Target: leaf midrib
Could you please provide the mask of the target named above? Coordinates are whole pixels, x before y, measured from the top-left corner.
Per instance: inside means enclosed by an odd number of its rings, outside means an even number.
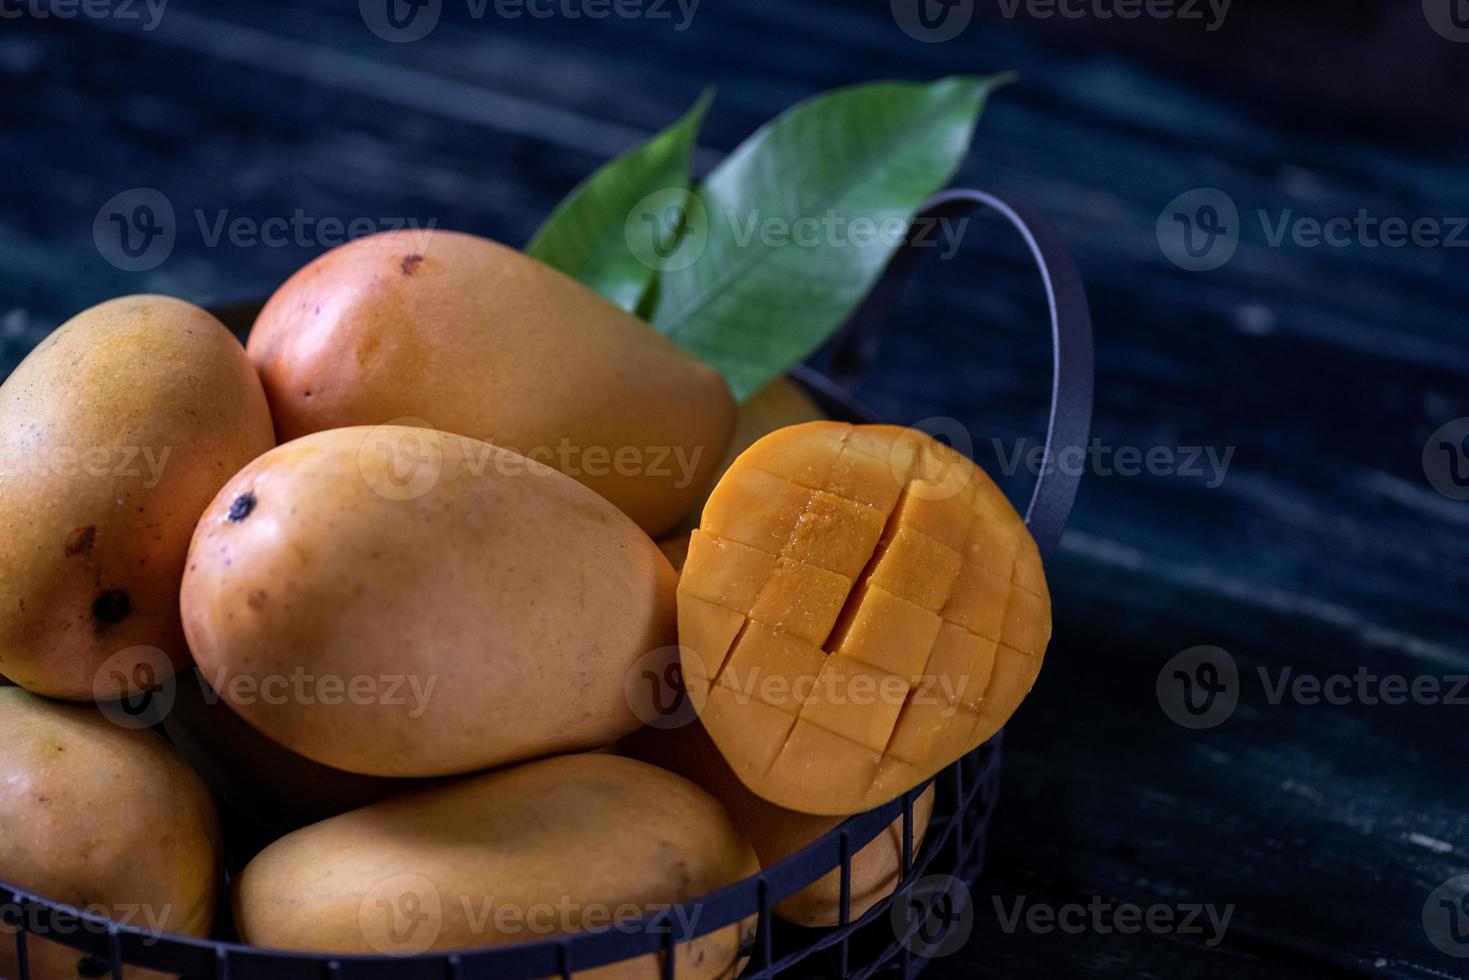
[[[710,303],[729,286],[729,281],[737,275],[741,277],[773,255],[780,246],[759,245],[745,262],[733,262],[715,278],[709,289],[701,290],[695,302],[683,308],[677,318],[666,323],[662,331],[671,338],[676,338],[683,332],[691,317]],[[889,141],[881,155],[867,154],[853,166],[847,177],[832,183],[834,194],[821,198],[816,208],[833,207],[870,171],[880,169],[882,160],[911,132],[927,127],[934,118],[952,109],[939,104],[915,119],[913,124],[902,129]],[[987,92],[982,85],[975,108],[977,113]],[[793,222],[811,215],[811,209],[802,209]]]

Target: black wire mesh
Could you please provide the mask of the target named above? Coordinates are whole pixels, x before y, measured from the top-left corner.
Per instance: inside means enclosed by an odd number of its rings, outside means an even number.
[[[803,980],[821,978],[913,977],[937,938],[919,933],[935,924],[935,903],[960,887],[923,893],[911,887],[933,874],[963,886],[963,894],[983,867],[987,825],[998,795],[1002,732],[935,778],[935,804],[923,847],[914,853],[913,803],[925,788],[920,785],[886,807],[851,818],[825,838],[735,886],[720,891],[692,906],[665,910],[624,931],[597,931],[489,949],[399,958],[315,955],[257,949],[233,943],[159,934],[113,922],[21,890],[9,888],[2,921],[15,932],[19,980],[50,980],[31,975],[29,951],[34,936],[77,950],[80,976],[123,978],[125,967],[135,966],[179,974],[191,980],[263,980],[279,978],[461,978],[465,980],[571,976],[576,970],[661,951],[661,976],[676,980],[677,959],[670,954],[678,944],[751,917],[757,918],[756,951],[741,976],[750,980]],[[852,855],[885,830],[898,814],[902,818],[903,872],[896,891],[854,920],[850,917]],[[835,868],[842,869],[840,924],[826,930],[781,923],[771,912],[774,905]],[[609,937],[632,941],[611,945],[601,942]],[[679,924],[697,921],[698,927],[680,928]]]

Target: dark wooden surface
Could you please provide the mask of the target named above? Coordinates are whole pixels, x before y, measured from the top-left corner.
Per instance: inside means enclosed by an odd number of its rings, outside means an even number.
[[[565,191],[600,161],[674,118],[707,83],[719,86],[700,154],[706,164],[783,107],[828,87],[862,80],[1018,68],[1023,81],[994,100],[961,181],[1029,201],[1051,216],[1074,249],[1093,301],[1098,351],[1096,434],[1108,447],[1205,446],[1234,456],[1217,487],[1193,476],[1088,476],[1051,576],[1058,625],[1046,672],[1010,729],[1004,790],[969,946],[933,967],[942,976],[1469,976],[1429,942],[1420,919],[1431,890],[1469,868],[1466,706],[1270,703],[1256,670],[1449,676],[1469,672],[1469,506],[1436,493],[1419,461],[1430,432],[1469,411],[1469,249],[1270,246],[1253,215],[1449,217],[1469,214],[1469,157],[1461,128],[1421,124],[1431,113],[1333,106],[1275,102],[1252,78],[1289,78],[1279,37],[1263,47],[1226,25],[1206,71],[1148,67],[1133,46],[1054,41],[1036,26],[983,17],[956,41],[923,45],[896,29],[886,3],[704,1],[686,32],[667,21],[468,20],[455,2],[428,40],[391,46],[366,31],[354,3],[220,5],[173,0],[155,31],[112,20],[0,21],[0,161],[7,176],[0,213],[0,362],[4,371],[68,314],[120,293],[163,290],[206,304],[267,293],[319,248],[208,245],[193,215],[413,218],[522,243]],[[949,415],[967,425],[986,466],[1041,429],[1048,372],[1041,296],[1018,243],[994,222],[975,222],[954,260],[927,259],[861,395],[885,417],[904,422]],[[1056,906],[1114,901],[1235,907],[1224,942],[1210,947],[1198,936],[1004,930],[991,899]],[[1171,723],[1154,694],[1159,671],[1172,655],[1203,643],[1229,649],[1244,674],[1239,709],[1220,727],[1195,733]],[[1179,193],[1206,185],[1226,190],[1245,219],[1236,257],[1216,271],[1187,273],[1168,262],[1154,236],[1159,212]],[[105,200],[135,186],[162,190],[178,213],[178,242],[169,260],[147,274],[114,269],[93,245],[93,220]],[[1326,31],[1297,37],[1311,71],[1350,74],[1350,92],[1375,70],[1360,36],[1335,55]],[[1461,79],[1468,50],[1411,25],[1393,35]],[[1463,105],[1465,90],[1431,87],[1405,98]],[[1027,478],[1004,478],[1018,496]]]

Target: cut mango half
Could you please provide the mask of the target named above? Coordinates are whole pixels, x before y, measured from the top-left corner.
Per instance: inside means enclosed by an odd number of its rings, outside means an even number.
[[[679,640],[685,686],[704,724],[731,768],[752,792],[779,806],[812,814],[843,815],[865,811],[895,798],[982,744],[1008,720],[1035,682],[1051,633],[1051,603],[1038,549],[1019,515],[987,475],[967,457],[920,431],[898,427],[820,421],[784,428],[759,440],[735,461],[711,495],[691,540],[678,591]]]

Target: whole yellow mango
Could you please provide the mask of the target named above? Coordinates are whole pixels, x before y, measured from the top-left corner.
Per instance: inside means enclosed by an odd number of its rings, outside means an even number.
[[[202,675],[231,709],[271,738],[311,760],[351,772],[382,776],[435,776],[469,772],[538,756],[610,744],[639,725],[624,691],[626,675],[643,656],[674,643],[676,575],[654,543],[609,502],[559,472],[495,446],[433,430],[386,426],[329,430],[286,443],[247,466],[221,491],[199,522],[180,594],[185,629]]]
[[[507,447],[567,473],[611,501],[652,536],[670,529],[692,508],[725,453],[734,420],[734,402],[721,376],[649,326],[558,271],[494,241],[450,231],[389,232],[359,239],[316,258],[287,281],[264,307],[248,340],[249,354],[259,369],[283,441],[325,429],[408,420]]]
[[[803,814],[765,801],[742,784],[699,722],[667,729],[646,727],[622,740],[618,749],[626,755],[663,767],[694,782],[719,800],[751,842],[763,868],[798,852],[839,827],[845,818]],[[901,814],[887,829],[851,856],[850,917],[854,921],[896,890],[902,866],[903,831]],[[820,879],[773,905],[773,913],[782,920],[809,927],[827,927],[839,924],[841,913],[841,874],[839,865]],[[931,785],[913,801],[913,846],[915,855],[926,834],[934,803],[935,788]]]
[[[151,686],[188,661],[178,613],[178,590],[193,525],[218,489],[242,466],[274,445],[272,425],[262,388],[239,342],[213,316],[186,302],[161,296],[131,296],[94,306],[61,326],[22,362],[0,388],[0,672],[31,691],[66,699],[110,699]]]
[[[234,894],[235,920],[242,939],[255,945],[304,951],[400,955],[522,942],[629,923],[674,904],[691,903],[691,914],[700,914],[699,898],[757,872],[756,855],[720,804],[697,786],[655,766],[609,754],[583,754],[547,759],[414,792],[304,828],[267,847],[244,869]],[[725,927],[676,947],[676,974],[694,980],[733,977],[754,924],[750,921]],[[660,976],[661,953],[575,973],[579,977],[650,979]]]
[[[201,782],[159,735],[117,726],[93,706],[48,701],[15,687],[0,688],[0,880],[59,902],[155,933],[167,932],[202,937],[212,929],[222,877],[219,823],[212,800]],[[36,980],[72,980],[105,975],[106,963],[45,936],[47,917],[27,922],[32,931],[27,940],[30,974]],[[12,927],[0,926],[0,978],[19,976]],[[159,977],[155,971],[128,968],[128,980]]]

